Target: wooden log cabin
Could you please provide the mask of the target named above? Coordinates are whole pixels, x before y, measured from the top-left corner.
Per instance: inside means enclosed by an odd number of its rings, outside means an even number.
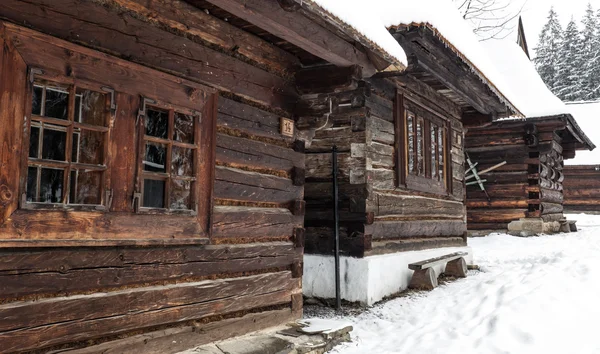
[[[334,253],[334,212],[332,147],[337,147],[338,183],[341,298],[347,301],[370,305],[407,288],[412,273],[407,264],[457,251],[467,251],[469,261],[473,254],[467,246],[464,174],[464,125],[519,113],[486,76],[433,25],[409,22],[387,28],[408,56],[408,68],[401,72],[381,72],[369,78],[356,69],[310,68],[305,78],[311,79],[297,82],[304,106],[299,111],[298,128],[306,141],[305,229],[306,233],[303,285],[303,292],[308,297],[335,298]],[[456,23],[473,46],[479,45],[460,18]],[[396,9],[385,9],[402,13],[402,6],[399,1]],[[329,2],[329,11],[336,11],[335,2]],[[449,7],[450,19],[454,10]]]
[[[550,233],[559,231],[558,221],[564,219],[563,210],[563,183],[565,179],[564,160],[574,157],[576,150],[588,150],[594,146],[579,128],[571,115],[566,114],[560,116],[501,121],[485,127],[469,128],[466,140],[466,150],[472,162],[477,162],[478,170],[484,170],[499,163],[506,162],[503,166],[481,176],[484,180],[485,192],[476,184],[467,186],[468,227],[475,234],[482,234],[497,230],[539,233]],[[508,224],[522,219],[528,219],[541,221],[535,230],[511,230]]]
[[[503,42],[489,43],[485,46],[507,81],[512,85],[511,97],[519,109],[526,115],[526,119],[516,118],[468,126],[465,149],[472,163],[477,163],[477,171],[483,171],[500,163],[506,164],[481,176],[484,181],[485,192],[475,183],[467,185],[467,218],[470,235],[485,235],[492,231],[507,231],[519,235],[559,232],[564,208],[563,183],[565,179],[564,161],[574,158],[577,150],[591,150],[595,147],[564,104],[547,89],[529,59],[520,40],[520,44]]]
[[[564,206],[565,212],[572,213],[600,213],[600,151],[596,150],[594,151],[585,151],[578,153],[574,159],[568,160],[563,171],[565,176],[564,185]],[[567,102],[567,108],[573,115],[577,117],[578,124],[584,129],[592,141],[596,143],[600,140],[600,130],[597,129],[597,120],[600,113],[600,102]]]
[[[292,129],[300,96],[295,81],[304,82],[313,71],[302,69],[330,65],[371,75],[386,68],[404,69],[404,64],[354,32],[346,34],[339,24],[291,1],[259,0],[3,0],[0,9],[0,353],[172,353],[208,342],[288,322],[302,315],[301,275],[304,240],[304,143]],[[356,123],[365,128],[365,116]]]

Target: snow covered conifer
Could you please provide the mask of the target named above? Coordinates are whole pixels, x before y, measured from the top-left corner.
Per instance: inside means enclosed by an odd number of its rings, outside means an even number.
[[[600,11],[597,16],[589,2],[582,22],[583,27],[582,32],[582,57],[583,61],[582,65],[583,71],[581,78],[581,88],[583,92],[581,99],[590,100],[600,97],[599,92],[594,92],[600,84],[600,34],[599,21]]]
[[[565,30],[559,59],[557,62],[556,73],[556,82],[553,91],[556,95],[564,101],[575,101],[583,99],[584,94],[584,90],[582,86],[582,79],[584,76],[584,60],[582,50],[582,40],[575,20],[572,18]]]
[[[548,17],[548,21],[544,26],[540,35],[538,45],[535,49],[536,53],[536,57],[534,60],[536,67],[543,80],[550,89],[554,92],[557,84],[557,74],[558,62],[561,56],[560,50],[562,45],[563,31],[554,8],[551,6]]]

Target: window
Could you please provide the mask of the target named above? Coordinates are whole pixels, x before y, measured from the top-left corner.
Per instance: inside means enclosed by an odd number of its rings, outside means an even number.
[[[103,201],[102,196],[106,169],[106,156],[108,125],[110,110],[110,98],[106,93],[91,90],[81,87],[40,80],[34,82],[31,97],[31,116],[29,132],[29,145],[25,200],[24,208],[50,204],[69,205],[82,205],[101,206]]]
[[[396,118],[397,174],[398,185],[427,192],[445,193],[451,188],[447,188],[449,171],[447,164],[449,153],[448,122],[440,116],[406,99],[402,95],[398,95],[395,108]]]
[[[183,109],[177,109],[145,104],[142,132],[144,132],[141,149],[142,160],[139,167],[141,178],[141,207],[145,209],[159,209],[172,211],[197,212],[196,197],[197,165],[199,150],[199,137],[198,124],[200,117],[199,113]]]

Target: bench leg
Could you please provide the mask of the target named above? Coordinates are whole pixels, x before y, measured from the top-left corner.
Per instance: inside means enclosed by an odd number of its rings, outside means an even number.
[[[431,268],[428,268],[420,270],[415,270],[411,279],[409,286],[409,288],[413,289],[432,290],[438,285],[438,280],[435,274],[435,271]]]
[[[467,267],[465,259],[462,257],[455,260],[448,262],[444,273],[447,275],[459,278],[463,278],[466,277],[467,273]]]
[[[571,232],[577,232],[578,230],[575,222],[571,222],[573,223],[569,223],[569,228]]]

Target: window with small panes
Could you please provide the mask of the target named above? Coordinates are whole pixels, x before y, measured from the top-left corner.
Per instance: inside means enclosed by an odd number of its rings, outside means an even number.
[[[144,114],[142,118],[140,130],[144,133],[140,143],[141,160],[139,170],[141,188],[140,203],[140,211],[166,211],[186,213],[197,213],[197,177],[199,153],[199,124],[201,117],[201,113],[186,109],[149,103],[145,103]]]
[[[396,100],[395,108],[396,142],[397,156],[396,161],[397,185],[429,192],[444,193],[448,191],[450,169],[448,165],[449,157],[449,123],[443,117],[430,111],[398,94]]]
[[[26,184],[23,207],[66,206],[93,206],[97,209],[102,207],[104,203],[105,182],[107,167],[106,161],[110,114],[110,95],[100,89],[94,89],[45,80],[37,80],[33,83],[30,98],[29,142]]]

